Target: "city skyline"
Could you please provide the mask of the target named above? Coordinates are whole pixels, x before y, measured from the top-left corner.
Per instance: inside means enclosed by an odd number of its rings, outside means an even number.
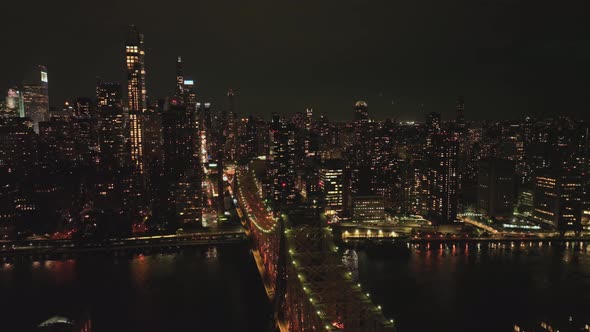
[[[285,8],[264,1],[256,4],[233,4],[234,11],[225,12],[223,4],[179,4],[172,25],[165,9],[161,16],[141,15],[154,12],[154,3],[146,2],[139,6],[103,2],[105,8],[111,8],[109,22],[104,22],[83,4],[72,4],[67,2],[52,5],[69,17],[68,23],[43,26],[43,10],[48,4],[39,3],[29,13],[31,22],[13,44],[20,52],[5,52],[0,59],[13,65],[0,68],[0,87],[3,91],[22,80],[24,75],[33,64],[45,64],[50,72],[51,105],[58,106],[66,99],[92,95],[96,75],[107,81],[125,82],[120,54],[128,24],[136,24],[146,36],[147,88],[153,101],[172,93],[176,56],[183,56],[186,71],[194,76],[199,98],[219,104],[228,88],[236,90],[238,108],[253,115],[267,115],[274,111],[287,114],[310,107],[336,121],[350,120],[349,105],[357,100],[367,100],[376,119],[397,118],[404,120],[420,120],[429,112],[441,112],[444,120],[452,118],[455,96],[465,96],[467,120],[513,118],[528,115],[543,117],[557,112],[585,117],[583,92],[587,87],[584,72],[588,72],[588,46],[583,42],[586,23],[576,2],[554,9],[533,2],[481,4],[459,1],[450,6],[424,1],[411,5],[405,4],[340,2],[337,7],[306,2]],[[273,29],[267,29],[258,22],[263,12],[272,19]],[[16,24],[10,16],[4,23]],[[35,39],[38,43],[22,42]]]
[[[328,332],[517,331],[590,331],[590,317],[587,308],[590,283],[590,123],[586,118],[584,63],[580,15],[571,5],[551,10],[553,21],[539,19],[550,7],[506,0],[475,4],[464,0],[419,0],[410,4],[354,0],[310,2],[200,3],[103,2],[88,4],[65,0],[59,3],[31,5],[25,28],[12,45],[15,51],[0,53],[7,65],[0,66],[0,238],[0,322],[13,331],[179,331]],[[60,10],[66,18],[35,19],[44,10]]]

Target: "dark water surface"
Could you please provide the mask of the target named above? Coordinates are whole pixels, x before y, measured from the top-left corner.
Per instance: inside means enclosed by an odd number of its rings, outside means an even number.
[[[127,254],[117,257],[107,252],[91,256],[79,255],[74,259],[36,261],[28,260],[16,261],[10,264],[0,263],[0,331],[26,331],[31,327],[56,314],[77,315],[85,310],[89,312],[96,331],[267,331],[272,311],[253,259],[246,245],[231,245],[212,248],[195,248],[173,253],[158,253],[141,255]]]
[[[110,253],[76,256],[72,259],[52,260],[20,259],[9,264],[0,262],[0,331],[25,331],[53,315],[75,315],[86,310],[90,313],[96,331],[268,331],[272,311],[248,247],[244,245],[236,245],[187,249],[176,252],[114,255]],[[412,246],[408,249],[388,247],[355,249],[355,258],[347,260],[353,272],[375,303],[382,306],[386,317],[396,319],[401,332],[434,331],[511,331],[514,323],[551,319],[564,320],[571,316],[576,320],[590,322],[590,245],[571,244],[567,245],[530,243],[507,245],[471,244]]]
[[[442,245],[438,244],[410,246],[408,250],[385,247],[355,250],[358,258],[356,275],[375,303],[382,305],[385,316],[395,318],[401,332],[432,331],[512,331],[515,323],[538,323],[542,318],[554,321],[567,321],[571,315],[576,322],[590,323],[590,244],[546,244],[528,242],[523,244],[470,244]]]

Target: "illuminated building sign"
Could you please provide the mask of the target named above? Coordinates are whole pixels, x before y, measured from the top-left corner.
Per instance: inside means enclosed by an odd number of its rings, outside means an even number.
[[[184,85],[194,85],[194,80],[184,80]]]
[[[41,71],[41,81],[47,83],[48,81],[48,76],[46,72]]]

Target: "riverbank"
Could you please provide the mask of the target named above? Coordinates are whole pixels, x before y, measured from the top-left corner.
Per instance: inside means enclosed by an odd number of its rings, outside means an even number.
[[[87,252],[137,250],[154,249],[158,248],[163,249],[171,249],[184,247],[208,245],[217,245],[237,243],[247,243],[247,237],[245,231],[240,227],[232,227],[230,228],[224,228],[205,230],[198,232],[168,235],[141,236],[116,239],[108,239],[101,241],[77,241],[69,239],[61,239],[57,240],[49,239],[33,239],[14,241],[0,241],[0,257],[6,257],[38,255],[56,255]]]

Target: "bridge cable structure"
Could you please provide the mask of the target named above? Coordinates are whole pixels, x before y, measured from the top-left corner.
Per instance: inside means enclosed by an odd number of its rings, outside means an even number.
[[[276,326],[282,332],[335,331],[360,332],[390,332],[397,331],[393,320],[385,318],[380,307],[372,302],[369,293],[363,292],[361,285],[354,282],[351,275],[342,263],[330,229],[318,223],[291,223],[288,215],[275,217],[271,209],[265,205],[260,184],[257,180],[254,171],[242,166],[237,173],[237,196],[242,219],[252,243],[254,256],[269,298],[274,305]]]

